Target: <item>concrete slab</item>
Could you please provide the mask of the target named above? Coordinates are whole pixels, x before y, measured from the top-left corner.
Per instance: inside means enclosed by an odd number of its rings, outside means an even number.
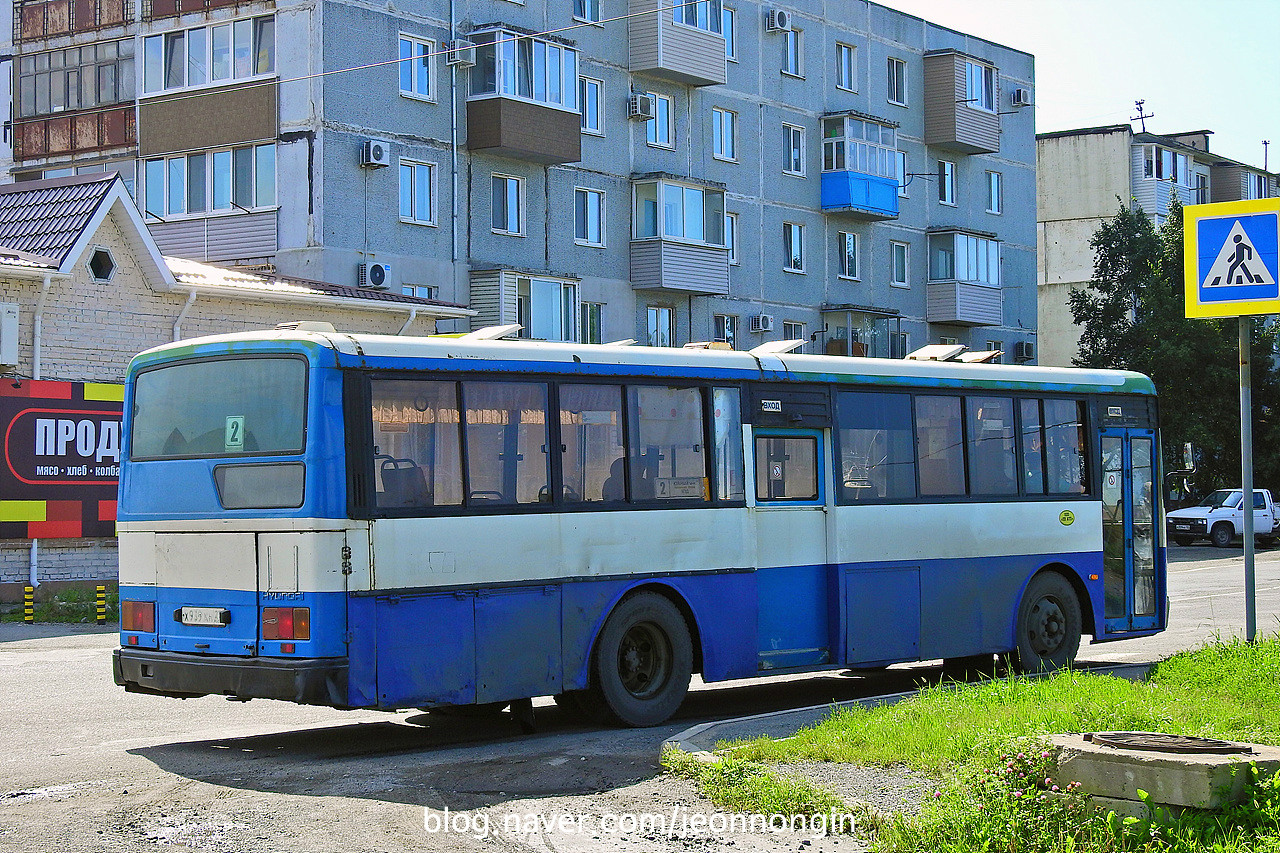
[[[1139,802],[1138,789],[1146,791],[1155,803],[1170,806],[1216,809],[1242,798],[1245,775],[1242,770],[1254,762],[1263,776],[1269,776],[1280,770],[1280,747],[1242,744],[1244,751],[1231,754],[1192,754],[1118,748],[1086,741],[1082,734],[1053,735],[1050,740],[1061,749],[1057,779],[1059,786],[1078,782],[1082,790],[1099,798],[1111,798]]]

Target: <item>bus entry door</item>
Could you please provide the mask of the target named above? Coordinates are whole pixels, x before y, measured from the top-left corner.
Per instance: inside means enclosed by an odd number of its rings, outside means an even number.
[[[1147,429],[1108,429],[1101,430],[1103,539],[1104,620],[1106,632],[1148,629],[1158,627],[1156,566],[1160,555],[1161,525],[1156,523],[1156,490],[1159,482],[1156,476],[1155,431]]]
[[[824,432],[815,430],[754,429],[753,438],[759,610],[759,670],[768,670],[831,663],[829,589]]]

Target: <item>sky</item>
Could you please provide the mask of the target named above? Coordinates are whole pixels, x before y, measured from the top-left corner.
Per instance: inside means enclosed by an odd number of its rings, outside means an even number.
[[[1137,115],[1134,100],[1145,99],[1146,129],[1157,134],[1204,129],[1213,130],[1209,151],[1256,166],[1263,166],[1263,139],[1271,141],[1267,165],[1272,172],[1280,169],[1280,0],[876,0],[883,5],[916,15],[929,21],[1034,54],[1036,74],[1034,93],[1037,133],[1128,122]]]

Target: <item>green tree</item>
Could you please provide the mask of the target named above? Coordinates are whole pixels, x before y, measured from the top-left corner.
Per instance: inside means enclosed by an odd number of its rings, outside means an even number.
[[[1095,252],[1094,275],[1086,288],[1071,292],[1070,306],[1074,321],[1082,328],[1077,366],[1133,370],[1150,376],[1157,387],[1166,470],[1179,469],[1182,443],[1192,441],[1198,452],[1197,488],[1202,491],[1235,484],[1240,480],[1238,321],[1185,318],[1182,210],[1175,197],[1166,222],[1158,228],[1140,207],[1120,206],[1115,217],[1101,226],[1089,243]],[[1255,319],[1251,351],[1253,380],[1255,485],[1280,484],[1280,427],[1275,414],[1280,411],[1280,383],[1274,363],[1274,334]]]

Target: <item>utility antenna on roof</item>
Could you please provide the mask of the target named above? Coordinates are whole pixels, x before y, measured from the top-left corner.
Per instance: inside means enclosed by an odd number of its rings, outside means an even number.
[[[1140,121],[1141,123],[1142,132],[1146,133],[1145,119],[1154,117],[1154,114],[1144,114],[1143,107],[1145,100],[1136,100],[1135,103],[1138,115],[1130,119],[1130,121]]]
[[[1264,172],[1268,171],[1268,149],[1270,144],[1269,140],[1262,140],[1262,144],[1264,149]]]

